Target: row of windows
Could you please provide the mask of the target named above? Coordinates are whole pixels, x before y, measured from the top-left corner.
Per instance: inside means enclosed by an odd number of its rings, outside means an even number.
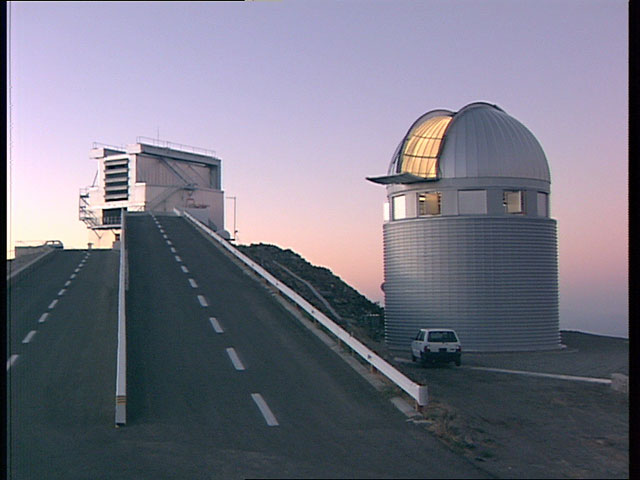
[[[487,214],[487,199],[486,190],[462,190],[457,192],[458,198],[458,215]],[[442,214],[442,192],[424,192],[417,194],[417,206],[416,210],[417,216],[433,216]],[[524,190],[504,190],[503,195],[503,211],[507,214],[522,214],[526,213]],[[391,197],[391,219],[396,220],[408,218],[407,207],[407,195],[403,194]],[[548,194],[544,192],[537,192],[537,216],[548,216]],[[385,203],[384,218],[385,222],[389,220],[389,205]]]

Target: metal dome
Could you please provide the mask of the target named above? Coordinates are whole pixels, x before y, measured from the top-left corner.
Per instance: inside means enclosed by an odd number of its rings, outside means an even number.
[[[414,183],[449,178],[503,177],[535,179],[550,182],[549,168],[545,154],[536,138],[525,126],[497,106],[482,102],[477,102],[468,105],[457,112],[442,109],[429,112],[423,115],[412,125],[394,153],[387,176],[368,179],[377,183]]]

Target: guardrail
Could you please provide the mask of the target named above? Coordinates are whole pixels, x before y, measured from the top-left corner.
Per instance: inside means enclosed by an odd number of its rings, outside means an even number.
[[[186,218],[215,240],[224,248],[281,292],[323,326],[344,344],[350,348],[369,364],[381,373],[415,400],[418,409],[428,404],[428,389],[426,385],[421,385],[411,380],[367,347],[313,306],[289,287],[272,275],[261,266],[240,252],[232,245],[208,227],[200,222],[187,212],[174,209],[175,213]]]
[[[126,302],[125,302],[127,271],[127,262],[125,232],[125,217],[123,210],[122,215],[122,227],[120,237],[120,257],[119,278],[118,301],[118,334],[117,357],[116,386],[115,413],[115,421],[116,427],[126,424],[126,402],[127,398],[126,393]]]

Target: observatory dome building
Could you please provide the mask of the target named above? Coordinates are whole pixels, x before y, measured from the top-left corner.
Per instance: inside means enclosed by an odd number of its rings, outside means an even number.
[[[385,333],[387,345],[394,350],[406,350],[420,328],[440,327],[456,329],[466,351],[524,351],[560,348],[558,296],[557,227],[549,212],[550,172],[545,155],[538,141],[525,126],[495,105],[477,101],[457,111],[433,110],[417,119],[402,139],[392,158],[387,175],[367,179],[386,186],[388,200],[385,204],[383,232],[384,253]]]

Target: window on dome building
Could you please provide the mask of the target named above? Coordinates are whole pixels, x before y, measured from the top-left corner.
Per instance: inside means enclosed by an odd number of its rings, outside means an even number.
[[[398,220],[406,218],[406,199],[405,195],[399,195],[392,198],[392,220]]]
[[[458,213],[462,215],[483,214],[487,214],[487,205],[486,190],[463,190],[458,192]]]
[[[537,216],[548,217],[549,215],[548,194],[543,192],[537,192]]]
[[[503,204],[505,208],[505,213],[513,214],[524,213],[524,196],[522,191],[504,191]]]
[[[422,216],[431,215],[441,215],[441,192],[430,192],[428,193],[422,193],[418,195],[418,215]]]

